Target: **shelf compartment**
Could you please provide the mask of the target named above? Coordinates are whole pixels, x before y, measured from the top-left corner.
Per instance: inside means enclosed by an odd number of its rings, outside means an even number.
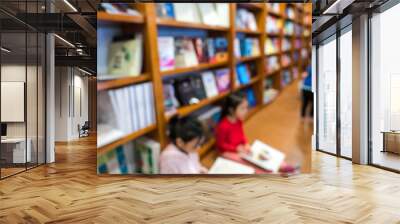
[[[154,124],[152,125],[147,127],[139,130],[123,137],[117,140],[103,146],[97,149],[97,153],[99,154],[103,154],[109,151],[113,150],[117,147],[125,144],[137,138],[147,134],[151,132],[156,130],[157,126]]]
[[[249,83],[238,85],[240,86],[236,86],[234,90],[236,91],[247,88],[248,87],[254,84],[261,79],[260,78],[260,77],[257,76],[257,77],[252,78]]]

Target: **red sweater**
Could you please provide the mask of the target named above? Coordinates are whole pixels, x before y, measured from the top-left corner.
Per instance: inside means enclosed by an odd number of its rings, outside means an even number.
[[[217,148],[219,149],[220,153],[229,152],[237,152],[237,146],[243,144],[247,144],[247,140],[244,134],[243,125],[242,121],[237,120],[235,123],[231,123],[226,117],[221,120],[217,126],[216,131],[216,140]]]

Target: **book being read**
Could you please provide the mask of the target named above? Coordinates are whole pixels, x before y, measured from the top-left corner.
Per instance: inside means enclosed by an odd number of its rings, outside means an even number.
[[[281,165],[285,158],[285,154],[258,140],[255,140],[251,146],[250,153],[248,154],[241,154],[241,157],[249,162],[266,170],[271,170],[274,174],[278,172]]]

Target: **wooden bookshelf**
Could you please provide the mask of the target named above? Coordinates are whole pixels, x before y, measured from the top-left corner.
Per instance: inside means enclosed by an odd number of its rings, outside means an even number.
[[[168,142],[166,131],[170,117],[166,116],[163,99],[163,78],[172,78],[178,74],[192,73],[221,68],[228,68],[230,72],[231,84],[229,91],[210,98],[205,99],[196,104],[177,108],[176,113],[182,116],[187,116],[202,108],[220,101],[233,92],[242,90],[246,88],[253,88],[258,105],[250,110],[248,119],[261,109],[271,104],[276,98],[266,105],[263,102],[264,85],[265,79],[269,77],[273,79],[275,89],[280,93],[285,90],[281,81],[283,68],[281,58],[283,53],[289,54],[293,63],[294,47],[294,38],[300,38],[302,42],[302,48],[308,48],[309,44],[304,44],[311,40],[311,36],[297,35],[285,35],[282,28],[279,33],[266,33],[265,25],[269,15],[283,21],[292,21],[311,33],[311,24],[304,24],[303,15],[311,15],[311,3],[304,4],[304,10],[297,4],[291,6],[300,7],[294,19],[287,19],[284,10],[288,3],[280,3],[280,13],[270,11],[269,3],[230,3],[229,7],[230,13],[229,19],[231,23],[229,27],[214,26],[198,23],[183,22],[172,19],[157,18],[155,3],[132,3],[142,16],[118,15],[98,12],[97,17],[99,21],[108,23],[127,24],[133,27],[137,26],[144,33],[144,55],[143,74],[136,77],[123,77],[110,80],[99,80],[97,85],[98,91],[102,91],[134,85],[144,82],[152,82],[156,116],[156,124],[126,136],[98,149],[99,154],[105,153],[142,136],[151,134],[164,148]],[[187,30],[200,30],[210,36],[225,36],[228,41],[228,60],[214,63],[201,63],[195,66],[180,68],[160,72],[157,40],[160,29],[169,28]],[[234,49],[234,41],[237,34],[259,39],[260,55],[247,57],[235,58]],[[244,8],[251,11],[255,15],[258,29],[256,31],[245,29],[237,29],[235,25],[236,13],[239,8]],[[237,63],[254,63],[256,67],[256,73],[247,84],[238,86],[235,82],[236,68]],[[292,49],[282,52],[282,40],[278,48],[278,52],[271,54],[265,54],[264,47],[266,38],[289,38],[292,42]],[[277,56],[280,69],[266,73],[266,59],[272,56]],[[215,139],[211,139],[201,147],[199,153],[201,157],[215,147]],[[287,67],[296,66],[301,75],[303,65],[310,60],[303,60],[299,49],[299,60]],[[105,23],[99,23],[100,27]]]
[[[149,81],[151,80],[150,75],[146,74],[141,74],[141,75],[133,77],[125,77],[108,80],[98,80],[97,85],[97,90],[100,91],[111,89],[118,88],[131,85]]]
[[[228,62],[229,61],[219,61],[221,62],[207,63],[201,63],[195,66],[186,67],[180,68],[170,69],[172,70],[161,71],[161,75],[164,76],[168,76],[186,73],[192,72],[196,72],[204,70],[213,69],[220,67],[226,67]]]
[[[142,16],[127,15],[115,14],[111,14],[104,12],[97,12],[97,18],[99,21],[108,22],[126,23],[130,23],[143,24],[144,22],[144,17]]]
[[[135,132],[125,136],[104,146],[98,148],[98,153],[101,154],[105,154],[105,153],[129,142],[137,138],[147,134],[155,130],[156,130],[157,126],[155,124],[139,130]]]

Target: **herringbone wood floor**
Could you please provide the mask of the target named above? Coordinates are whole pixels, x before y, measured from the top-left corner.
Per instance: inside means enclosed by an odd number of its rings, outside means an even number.
[[[169,177],[162,178],[121,176],[100,177],[96,175],[96,156],[95,139],[88,138],[83,141],[57,146],[56,163],[34,169],[22,174],[0,181],[0,223],[155,223],[308,223],[400,223],[400,175],[367,166],[352,165],[350,161],[339,159],[322,153],[312,152],[312,173],[285,178],[276,176],[209,177],[187,177],[183,178]],[[282,138],[280,147],[291,146],[293,138]],[[277,130],[276,136],[286,136],[282,130]],[[270,139],[271,144],[279,144],[278,140]],[[288,133],[296,139],[301,134]],[[249,124],[258,122],[250,120]],[[277,102],[275,106],[283,106]],[[299,133],[304,129],[299,127]]]

